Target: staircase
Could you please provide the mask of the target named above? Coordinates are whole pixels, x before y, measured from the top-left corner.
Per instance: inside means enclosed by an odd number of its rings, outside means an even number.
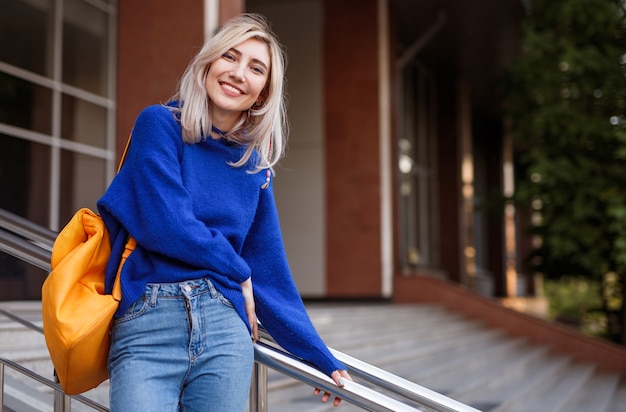
[[[569,358],[552,353],[545,347],[530,345],[522,339],[508,337],[500,331],[490,329],[434,305],[395,305],[383,303],[308,303],[309,313],[320,334],[329,346],[486,412],[613,412],[626,411],[626,383],[618,374],[598,372],[593,365],[572,362]],[[14,361],[46,377],[52,377],[52,366],[48,357],[43,336],[0,315],[0,356]],[[360,409],[345,403],[338,409],[321,403],[312,393],[312,388],[271,370],[268,374],[269,410],[273,412],[355,411]],[[21,411],[52,411],[52,393],[6,370],[5,410]],[[41,326],[40,302],[0,302],[0,307]],[[107,382],[84,395],[108,406]],[[73,405],[73,410],[81,410],[79,405]]]

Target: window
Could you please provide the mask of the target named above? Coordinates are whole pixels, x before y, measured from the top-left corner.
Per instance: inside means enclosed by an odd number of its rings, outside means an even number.
[[[437,185],[436,164],[437,155],[436,136],[436,117],[435,82],[429,71],[420,64],[409,64],[403,69],[401,81],[401,118],[398,153],[399,217],[398,222],[400,265],[404,273],[410,273],[421,267],[430,267],[437,266],[438,244],[436,224],[437,220],[437,202],[436,189]]]
[[[0,149],[2,160],[0,171],[0,207],[55,230],[63,226],[77,209],[84,206],[93,208],[115,171],[115,143],[113,126],[115,122],[114,70],[115,42],[115,0],[0,0]]]

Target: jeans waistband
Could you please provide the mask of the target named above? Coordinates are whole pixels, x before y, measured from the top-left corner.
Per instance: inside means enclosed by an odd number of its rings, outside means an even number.
[[[144,297],[148,299],[158,297],[178,298],[187,297],[187,298],[204,293],[209,292],[211,293],[212,297],[216,297],[219,293],[209,278],[205,278],[173,283],[147,283]]]

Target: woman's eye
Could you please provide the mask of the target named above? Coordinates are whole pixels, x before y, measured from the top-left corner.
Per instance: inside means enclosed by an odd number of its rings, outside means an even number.
[[[225,59],[230,61],[234,61],[235,59],[233,55],[229,53],[225,53],[221,56]]]
[[[262,75],[264,74],[264,70],[260,67],[253,66],[252,69],[255,72]]]

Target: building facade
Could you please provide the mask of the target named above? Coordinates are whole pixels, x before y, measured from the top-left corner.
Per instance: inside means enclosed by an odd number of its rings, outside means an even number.
[[[113,177],[123,145],[141,108],[166,101],[173,95],[179,76],[206,39],[228,18],[245,10],[266,14],[287,50],[290,138],[286,157],[277,170],[275,188],[287,252],[296,282],[304,297],[324,299],[394,299],[398,277],[433,276],[462,284],[482,295],[504,297],[534,292],[520,264],[525,252],[512,204],[491,211],[488,200],[496,194],[513,193],[512,145],[502,116],[498,82],[504,68],[518,55],[524,6],[521,0],[422,0],[188,0],[181,4],[162,0],[0,0],[0,207],[57,231],[79,207],[93,207]],[[4,256],[0,262],[0,299],[37,299],[44,275]]]

